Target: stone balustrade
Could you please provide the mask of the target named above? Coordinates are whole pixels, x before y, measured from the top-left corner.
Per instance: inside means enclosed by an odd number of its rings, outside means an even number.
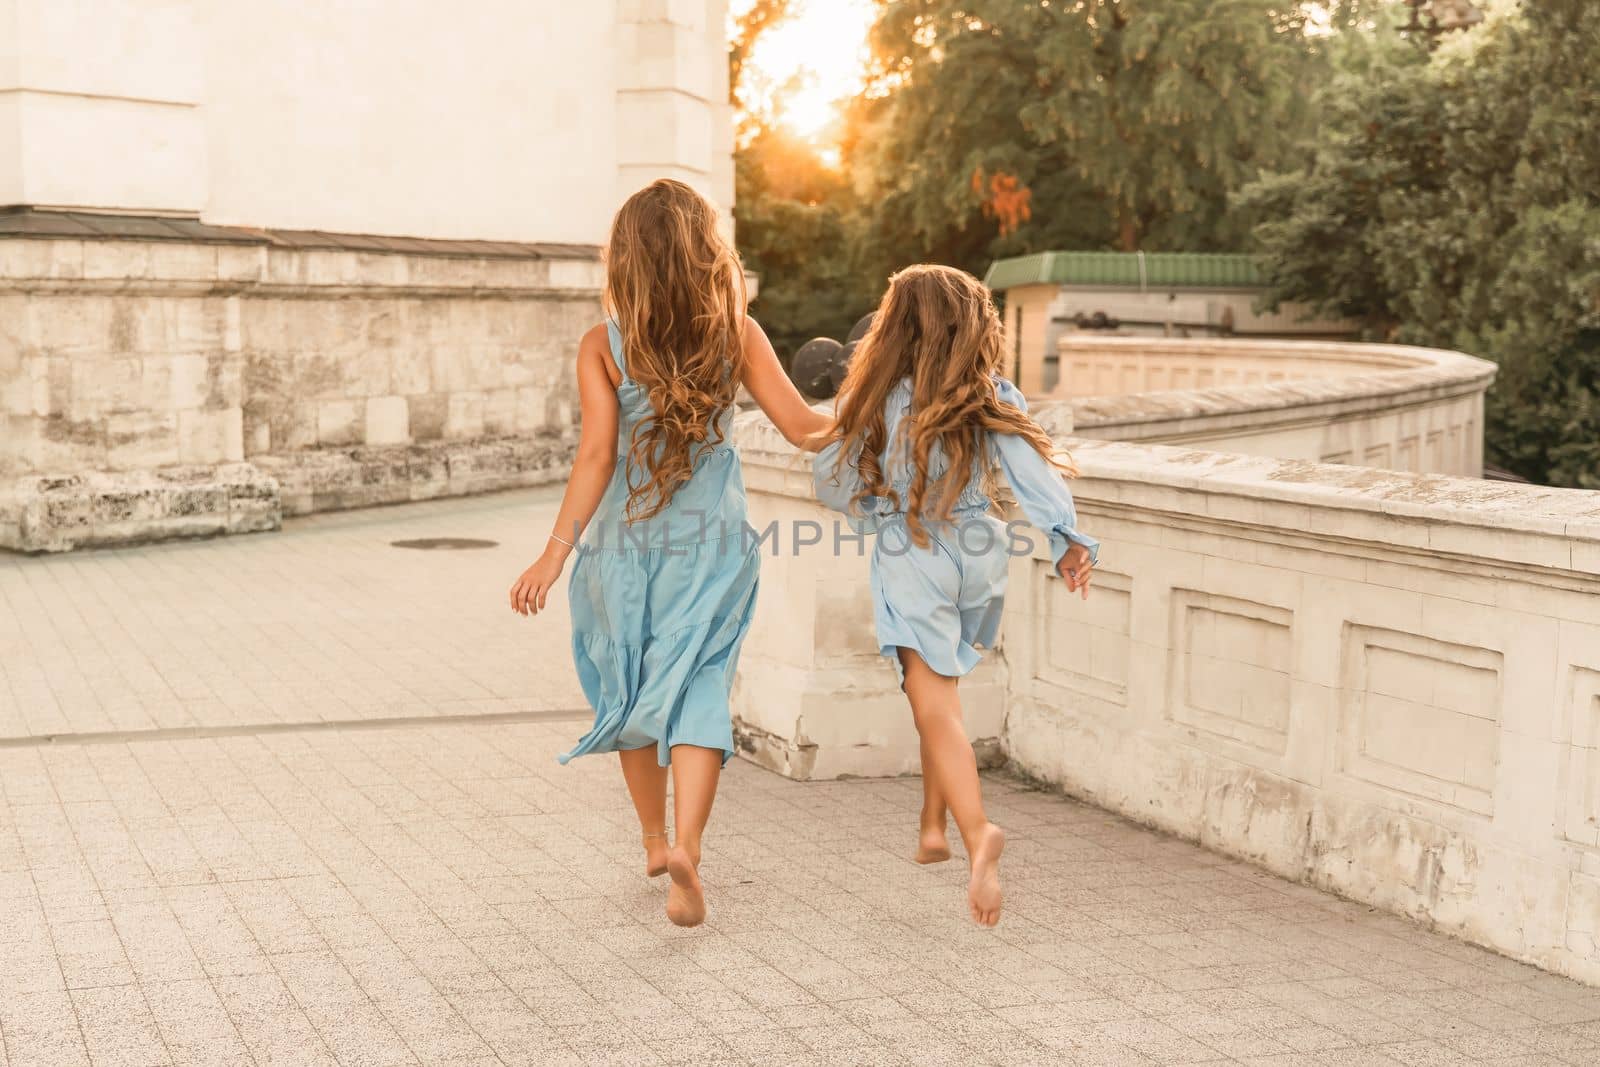
[[[1600,983],[1600,493],[1068,436],[1082,402],[1036,403],[1036,414],[1074,453],[1085,473],[1074,485],[1083,525],[1105,543],[1096,586],[1087,602],[1068,594],[1043,555],[1015,559],[1000,645],[962,685],[968,728],[982,755],[1135,819],[1563,973]],[[877,655],[866,588],[870,545],[835,537],[834,516],[811,501],[809,467],[757,413],[737,423],[756,529],[777,523],[736,691],[736,729],[746,756],[793,778],[907,774],[917,769],[916,734],[890,664]],[[1459,372],[1475,389],[1488,379],[1477,361],[1438,360],[1352,375],[1418,375],[1404,389],[1456,388],[1420,379]],[[1183,404],[1174,394],[1136,400]]]
[[[1087,602],[1068,595],[1045,559],[1016,559],[1002,639],[1007,681],[1005,751],[1018,768],[1101,806],[1356,899],[1431,923],[1488,947],[1592,982],[1600,977],[1600,494],[1084,440],[1074,448],[1086,475],[1074,486],[1085,526],[1105,541],[1097,586]]]
[[[1070,403],[1077,435],[1099,439],[1194,444],[1237,453],[1425,473],[1480,476],[1482,472],[1483,397],[1496,372],[1492,363],[1456,352],[1418,347],[1313,341],[1255,341],[1104,336],[1086,332],[1064,335],[1059,344],[1062,378],[1051,398]]]

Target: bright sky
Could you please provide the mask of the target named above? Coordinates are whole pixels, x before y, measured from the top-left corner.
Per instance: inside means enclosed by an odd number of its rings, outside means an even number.
[[[867,57],[866,38],[874,17],[873,0],[792,0],[787,17],[759,36],[744,75],[746,97],[754,110],[825,150],[831,147],[830,128],[839,114],[839,104],[859,94],[864,82]],[[730,13],[737,18],[748,9],[752,0],[733,0]]]

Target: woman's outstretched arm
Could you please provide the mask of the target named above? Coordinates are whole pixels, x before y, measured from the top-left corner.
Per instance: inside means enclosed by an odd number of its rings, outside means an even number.
[[[746,316],[743,342],[743,383],[752,397],[785,438],[794,446],[809,451],[816,451],[820,446],[820,437],[831,426],[831,419],[810,407],[785,373],[768,338],[756,320]]]
[[[619,410],[606,326],[593,327],[580,342],[577,366],[581,415],[580,440],[557,519],[540,557],[521,574],[510,590],[510,607],[522,615],[535,614],[544,608],[548,594],[563,570],[564,564],[599,505],[615,468]]]

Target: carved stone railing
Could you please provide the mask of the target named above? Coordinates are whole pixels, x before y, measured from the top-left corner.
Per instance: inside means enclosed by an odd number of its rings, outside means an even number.
[[[1295,341],[1186,340],[1082,334],[1064,335],[1059,346],[1063,383],[1049,398],[1070,403],[1078,436],[1113,440],[1197,444],[1232,452],[1424,473],[1478,476],[1482,473],[1483,397],[1496,372],[1492,363],[1456,352],[1405,346]]]
[[[1596,983],[1600,975],[1600,494],[1063,436],[1085,471],[1074,487],[1083,527],[1104,541],[1098,581],[1087,602],[1068,595],[1044,557],[1015,559],[1000,647],[962,687],[969,732],[984,753],[1104,807],[1327,889],[1434,924],[1482,945]],[[763,592],[736,689],[737,728],[746,756],[792,777],[914,773],[916,737],[891,665],[876,654],[867,584],[869,546],[832,542],[832,518],[810,499],[809,468],[758,414],[738,423],[755,525],[778,519],[778,557],[764,560]],[[1077,405],[1035,404],[1042,423],[1064,436]],[[794,552],[794,521],[816,521],[821,542]]]
[[[1105,541],[1097,587],[1087,602],[1068,596],[1044,559],[1015,560],[1003,639],[1008,681],[1005,749],[1016,766],[1091,802],[1293,877],[1419,919],[1525,960],[1594,982],[1600,977],[1600,494],[1084,440],[1074,447],[1086,475],[1074,486],[1085,526]]]

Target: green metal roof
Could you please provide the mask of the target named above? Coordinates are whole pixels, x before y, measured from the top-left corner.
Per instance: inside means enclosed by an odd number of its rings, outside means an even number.
[[[1251,256],[1244,254],[1204,253],[1140,253],[1056,251],[994,261],[985,275],[985,283],[993,290],[1005,290],[1019,285],[1056,284],[1142,288],[1256,288],[1265,283]]]

